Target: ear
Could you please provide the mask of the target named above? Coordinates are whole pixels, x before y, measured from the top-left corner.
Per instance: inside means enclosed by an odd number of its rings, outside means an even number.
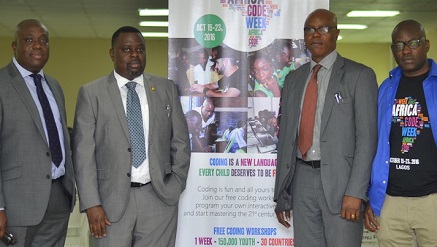
[[[426,52],[428,52],[430,48],[430,44],[429,40],[426,40],[426,44],[425,42],[426,48]]]
[[[110,56],[112,61],[114,61],[115,57],[114,56],[114,52],[112,48],[109,50],[109,54]]]
[[[16,54],[17,42],[15,41],[13,41],[11,45],[11,46],[13,50],[14,56]]]

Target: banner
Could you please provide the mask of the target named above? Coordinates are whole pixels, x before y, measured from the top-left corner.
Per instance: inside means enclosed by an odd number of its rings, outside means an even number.
[[[276,170],[276,151],[280,92],[287,74],[310,60],[303,41],[303,28],[305,19],[310,12],[318,8],[329,8],[329,0],[201,0],[169,0],[169,77],[177,84],[181,97],[181,101],[189,128],[192,152],[191,165],[186,189],[180,200],[176,246],[180,247],[209,245],[216,246],[294,246],[293,229],[287,229],[278,223],[274,211],[273,193]]]

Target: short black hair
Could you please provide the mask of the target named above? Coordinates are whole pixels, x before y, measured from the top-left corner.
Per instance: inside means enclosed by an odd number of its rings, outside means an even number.
[[[131,26],[124,26],[122,27],[121,27],[117,30],[114,33],[111,40],[111,47],[113,48],[115,44],[116,40],[117,40],[121,33],[139,33],[143,39],[144,41],[144,37],[143,37],[141,32],[136,28]]]
[[[202,117],[200,113],[195,110],[189,110],[189,111],[185,113],[185,117],[186,121],[190,121],[190,122],[194,119],[196,118],[200,120],[202,119]]]

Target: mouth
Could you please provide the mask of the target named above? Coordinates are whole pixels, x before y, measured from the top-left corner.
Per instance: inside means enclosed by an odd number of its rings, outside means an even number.
[[[415,59],[411,57],[404,57],[403,59],[402,57],[402,62],[407,63],[411,63],[415,61]]]
[[[323,42],[321,41],[314,41],[309,44],[312,46],[322,46],[323,44]]]
[[[41,53],[31,53],[30,55],[33,59],[38,60],[40,60],[44,58],[43,54]]]
[[[139,61],[133,61],[129,63],[129,67],[132,69],[140,69],[141,67],[141,62]]]

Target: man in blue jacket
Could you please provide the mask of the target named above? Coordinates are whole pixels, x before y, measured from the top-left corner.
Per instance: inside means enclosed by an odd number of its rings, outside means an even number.
[[[392,70],[388,78],[384,81],[379,90],[378,103],[378,142],[377,153],[373,163],[369,193],[369,201],[365,213],[365,227],[370,231],[375,232],[380,246],[411,246],[416,239],[419,246],[436,246],[437,239],[437,167],[437,64],[431,59],[427,59],[427,53],[430,47],[430,43],[421,24],[413,20],[406,20],[399,23],[392,32],[392,43],[391,47],[394,58],[399,66]]]

